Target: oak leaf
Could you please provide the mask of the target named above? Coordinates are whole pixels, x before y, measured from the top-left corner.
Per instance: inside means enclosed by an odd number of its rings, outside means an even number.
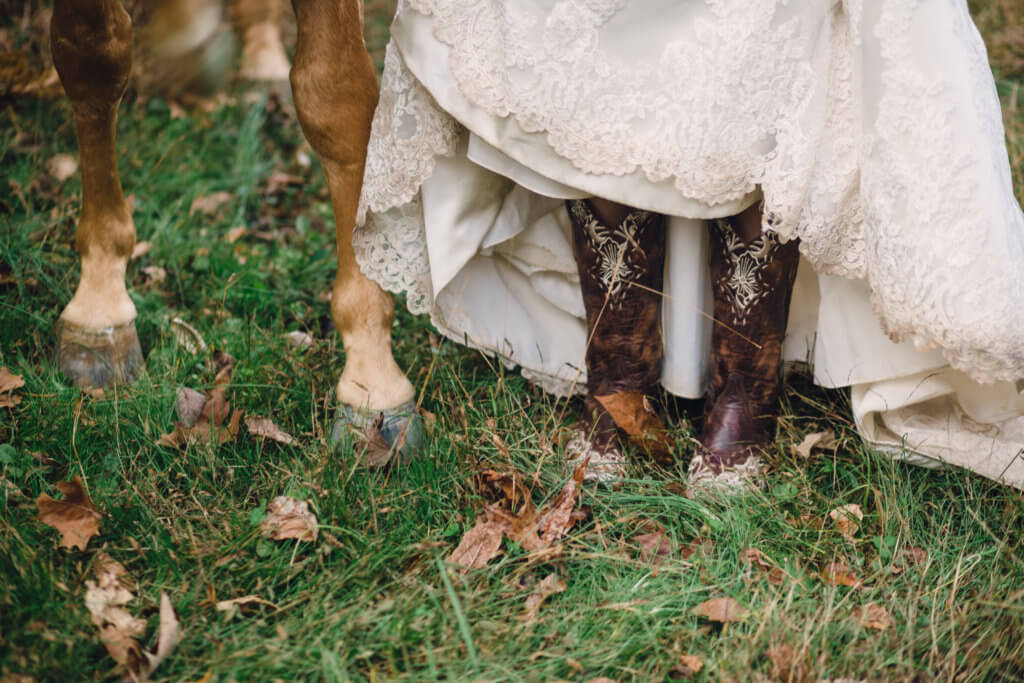
[[[640,529],[646,532],[633,536],[632,541],[640,547],[640,556],[642,560],[656,566],[662,564],[671,554],[671,542],[661,524],[651,520],[643,520],[638,525]]]
[[[863,584],[851,571],[845,561],[839,561],[830,563],[821,571],[820,576],[822,580],[831,585],[840,586],[844,586],[856,589],[862,588]]]
[[[79,476],[75,475],[72,481],[57,482],[56,487],[66,496],[61,500],[55,500],[45,493],[41,494],[36,501],[39,510],[37,519],[42,522],[57,529],[62,536],[60,546],[68,548],[77,548],[85,550],[90,538],[98,533],[101,514],[83,489]]]
[[[318,534],[318,522],[310,510],[307,502],[284,496],[277,496],[267,505],[267,515],[261,525],[261,529],[265,535],[274,540],[297,539],[301,541],[316,541]]]

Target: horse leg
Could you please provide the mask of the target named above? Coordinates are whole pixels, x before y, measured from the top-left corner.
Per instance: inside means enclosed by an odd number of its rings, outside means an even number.
[[[233,19],[237,30],[242,39],[243,47],[240,70],[241,78],[254,81],[284,81],[288,79],[290,66],[283,44],[280,31],[281,7],[281,0],[234,0],[232,8]]]
[[[135,244],[135,227],[124,198],[117,169],[115,133],[118,106],[131,73],[132,29],[130,19],[118,0],[56,0],[51,25],[51,46],[55,66],[71,103],[79,149],[82,178],[82,206],[76,233],[76,246],[81,258],[81,275],[75,294],[60,316],[58,327],[59,368],[79,386],[100,388],[115,382],[131,382],[142,365],[142,354],[134,324],[136,310],[125,285],[126,266]]]
[[[390,345],[394,306],[389,295],[359,272],[352,246],[352,235],[360,192],[373,113],[377,99],[376,73],[363,41],[361,3],[356,0],[293,0],[298,30],[296,57],[291,73],[291,83],[298,117],[306,138],[320,158],[326,174],[336,223],[338,269],[331,304],[334,322],[342,337],[347,361],[336,388],[340,417],[335,426],[335,438],[347,424],[384,415],[384,437],[396,440],[406,453],[422,438],[422,423],[413,411],[414,388],[394,361]]]

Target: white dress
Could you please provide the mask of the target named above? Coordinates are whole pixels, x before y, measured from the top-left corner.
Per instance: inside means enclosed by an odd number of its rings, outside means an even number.
[[[856,425],[867,442],[920,464],[956,464],[1024,489],[1024,267],[1024,216],[1013,195],[999,104],[983,43],[961,0],[401,0],[392,29],[370,145],[354,245],[362,271],[392,292],[406,291],[410,311],[429,314],[439,330],[460,343],[498,354],[549,391],[564,395],[584,390],[585,319],[563,199],[597,196],[669,215],[663,322],[666,353],[662,383],[672,393],[695,398],[704,392],[708,362],[710,300],[705,219],[728,216],[762,200],[766,225],[784,240],[799,238],[802,255],[784,355],[811,364],[818,384],[850,387]]]

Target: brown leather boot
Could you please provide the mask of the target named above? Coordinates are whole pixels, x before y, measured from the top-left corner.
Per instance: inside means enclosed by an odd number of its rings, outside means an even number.
[[[587,394],[583,414],[567,447],[567,456],[574,468],[590,457],[585,479],[605,481],[621,478],[625,471],[625,462],[618,439],[618,430],[625,432],[633,442],[655,457],[668,457],[670,446],[663,424],[655,409],[653,399],[660,377],[663,351],[660,324],[665,246],[664,216],[641,210],[631,211],[615,228],[602,224],[586,200],[569,200],[567,204],[572,225],[574,249],[588,323],[588,344],[585,358],[588,374]]]
[[[765,233],[749,244],[745,244],[727,219],[710,222],[710,264],[715,320],[711,344],[711,375],[705,406],[705,419],[699,447],[689,467],[690,488],[740,489],[760,484],[763,471],[762,450],[774,437],[776,406],[781,386],[780,366],[781,350],[788,320],[789,306],[799,258],[797,241],[780,244],[774,233]]]

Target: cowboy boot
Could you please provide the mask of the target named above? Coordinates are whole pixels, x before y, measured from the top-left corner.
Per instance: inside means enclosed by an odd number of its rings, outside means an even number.
[[[587,200],[569,200],[567,206],[571,220],[574,249],[588,324],[588,341],[585,360],[588,374],[587,389],[583,414],[567,447],[567,456],[574,468],[587,461],[585,480],[609,481],[620,478],[625,474],[625,461],[618,437],[618,430],[625,432],[634,443],[656,458],[667,457],[671,447],[652,399],[660,378],[663,351],[660,324],[665,246],[664,216],[634,209],[617,226],[609,227],[599,220]]]
[[[763,473],[762,451],[774,435],[777,402],[781,386],[780,363],[791,298],[799,257],[797,242],[780,243],[773,232],[764,233],[751,243],[745,244],[728,220],[719,219],[710,223],[710,268],[714,305],[714,324],[711,343],[711,376],[705,404],[705,419],[698,449],[689,466],[690,487],[740,489],[760,484]]]

